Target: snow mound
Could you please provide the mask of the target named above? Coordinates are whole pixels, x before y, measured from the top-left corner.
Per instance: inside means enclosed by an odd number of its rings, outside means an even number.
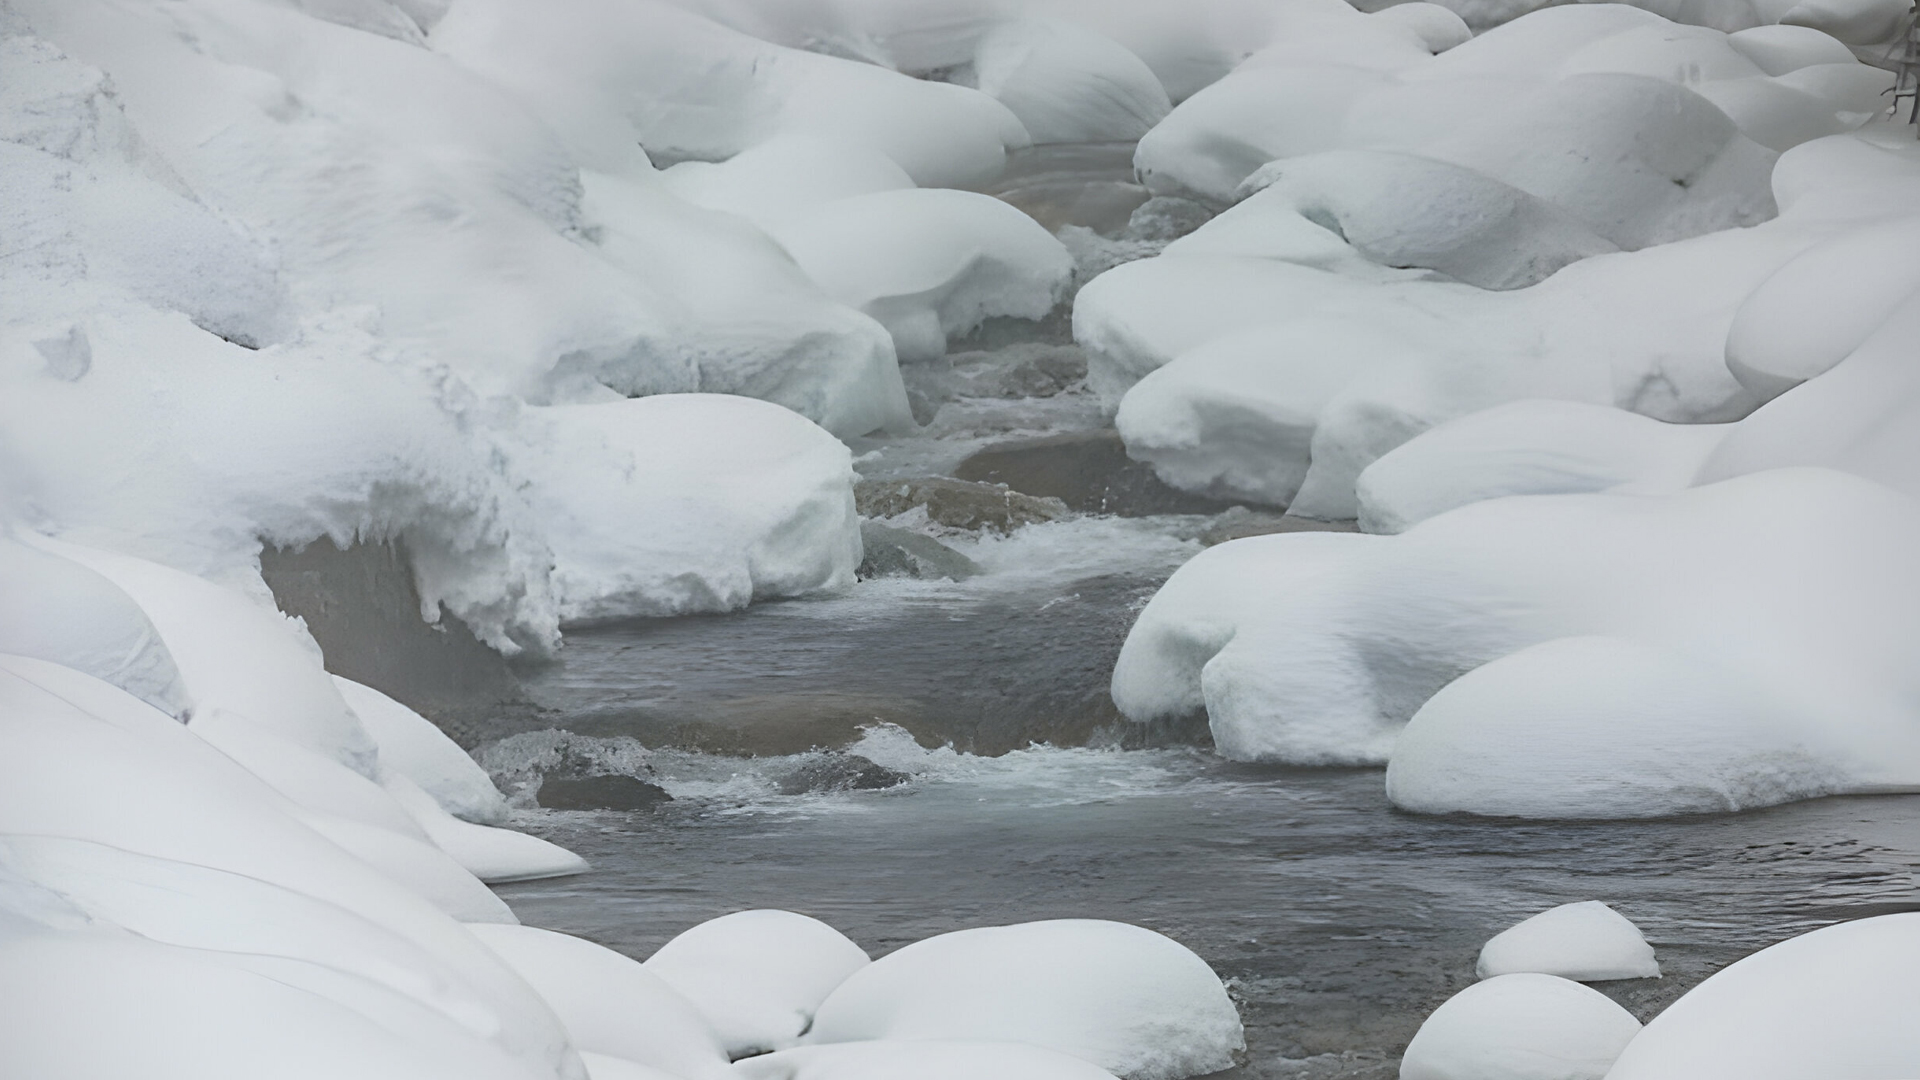
[[[572,1044],[583,1050],[627,1060],[689,1080],[715,1080],[727,1074],[728,1060],[719,1039],[691,1005],[637,961],[583,939],[551,931],[521,926],[477,925],[468,928],[542,996],[565,1025]]]
[[[740,1061],[733,1072],[743,1080],[893,1080],[909,1076],[917,1080],[978,1080],[984,1076],[1000,1080],[1112,1080],[1113,1074],[1079,1058],[1037,1046],[1014,1043],[916,1041],[908,1042],[869,1042],[800,1047]]]
[[[577,1075],[563,1067],[571,1055],[559,1026],[528,988],[444,912],[299,821],[293,805],[244,768],[163,714],[103,682],[42,660],[0,658],[0,834],[9,837],[9,861],[66,896],[107,932],[119,921],[149,941],[139,948],[212,950],[213,956],[133,953],[60,933],[45,943],[48,964],[96,980],[92,998],[137,986],[153,1007],[182,998],[201,972],[228,989],[191,1003],[208,1018],[179,1028],[163,1022],[168,1014],[114,1002],[82,1007],[77,980],[52,998],[51,1015],[121,1036],[87,1053],[150,1055],[137,1073],[177,1060],[193,1076],[194,1064],[273,1052],[258,1030],[298,1035],[302,1009],[324,1027],[332,999],[353,1012],[396,1016],[383,1038],[448,1043],[448,1023],[518,1062],[519,1073],[490,1066],[479,1075]],[[280,1027],[253,1030],[246,1039],[225,1024],[215,1004],[260,993],[263,983],[299,989],[269,1010]],[[8,1042],[10,1066],[15,1048],[54,1046],[40,1034]],[[408,1058],[430,1074],[435,1048],[429,1044]],[[8,961],[8,978],[50,969]],[[175,1030],[206,1033],[206,1046],[172,1038]],[[468,1065],[485,1055],[471,1050],[441,1057]],[[97,946],[98,964],[77,963]]]
[[[506,821],[506,801],[483,769],[431,721],[379,691],[335,675],[334,684],[378,747],[380,764],[385,775],[400,774],[424,791],[452,816],[480,824],[497,825]]]
[[[1019,1042],[1063,1052],[1130,1080],[1167,1080],[1225,1069],[1244,1045],[1238,1016],[1217,976],[1193,953],[1172,940],[1137,926],[1093,920],[1063,920],[957,931],[916,942],[857,971],[821,1003],[806,1041],[812,1045],[868,1041],[948,1041]]]
[[[1533,916],[1491,938],[1482,948],[1475,973],[1483,979],[1514,973],[1533,972],[1584,982],[1616,979],[1659,978],[1661,973],[1651,946],[1631,921],[1598,900],[1564,904]]]
[[[716,1030],[730,1056],[737,1058],[795,1046],[812,1024],[819,1004],[849,976],[869,963],[866,952],[838,931],[816,919],[783,910],[741,911],[700,924],[678,935],[650,957],[644,966],[687,999]]]
[[[719,395],[662,395],[596,404],[527,408],[520,421],[525,443],[514,462],[533,512],[547,526],[555,557],[553,584],[559,615],[568,621],[737,610],[753,600],[842,589],[851,585],[861,554],[850,453],[842,443],[798,414],[768,403]]]
[[[1026,214],[995,198],[971,192],[943,190],[900,190],[841,199],[775,227],[773,234],[809,275],[838,300],[866,312],[888,329],[902,361],[939,359],[949,338],[965,335],[993,315],[1040,320],[1062,300],[1073,273],[1073,259],[1064,246]]]
[[[819,135],[789,134],[772,137],[721,162],[686,161],[669,167],[660,174],[662,184],[675,195],[697,205],[737,214],[769,229],[789,218],[840,199],[915,187],[912,178],[891,159],[868,146],[839,144]]]
[[[1418,522],[1470,503],[1511,495],[1600,492],[1659,494],[1687,488],[1732,425],[1670,425],[1613,407],[1578,402],[1529,400],[1499,405],[1431,428],[1378,458],[1359,475],[1356,486],[1360,528],[1373,533],[1400,533]]]
[[[1920,958],[1920,915],[1904,913],[1843,923],[1804,934],[1755,953],[1712,975],[1652,1020],[1607,1074],[1614,1080],[1786,1080],[1816,1075],[1842,1080],[1871,1080],[1920,1074],[1920,1033],[1909,1020],[1920,1001],[1910,973]]]
[[[1886,487],[1833,470],[1783,468],[1663,496],[1575,495],[1494,499],[1441,514],[1398,536],[1302,534],[1244,539],[1209,549],[1179,569],[1142,612],[1122,650],[1112,681],[1115,704],[1136,720],[1206,711],[1219,752],[1235,759],[1315,764],[1392,762],[1390,792],[1418,810],[1587,817],[1637,813],[1634,793],[1662,813],[1746,805],[1827,792],[1910,789],[1920,780],[1920,741],[1910,717],[1914,675],[1899,657],[1917,640],[1920,580],[1898,549],[1920,526],[1920,504]]]
[[[1634,1017],[1598,991],[1553,975],[1522,973],[1497,976],[1467,988],[1444,1003],[1422,1024],[1403,1056],[1399,1075],[1404,1080],[1601,1080],[1642,1026]]]
[[[1004,21],[982,35],[968,67],[949,76],[950,80],[974,87],[1005,105],[1022,123],[1035,143],[1126,142],[1138,140],[1164,118],[1172,107],[1165,90],[1145,61],[1109,38],[1071,22],[1046,17]]]

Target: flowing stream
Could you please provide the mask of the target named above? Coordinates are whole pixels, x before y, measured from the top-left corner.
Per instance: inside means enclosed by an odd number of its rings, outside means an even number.
[[[480,752],[505,779],[570,731],[576,755],[658,785],[674,798],[648,811],[539,810],[523,792],[516,824],[582,853],[595,867],[588,875],[499,888],[524,921],[586,936],[641,958],[690,924],[738,909],[781,906],[834,924],[876,956],[945,930],[1039,919],[1093,916],[1139,923],[1185,942],[1227,978],[1246,1022],[1250,1052],[1231,1077],[1394,1077],[1400,1051],[1427,1013],[1472,980],[1477,948],[1493,933],[1552,904],[1600,898],[1635,921],[1654,944],[1667,977],[1598,985],[1644,1020],[1717,968],[1784,937],[1842,919],[1920,908],[1920,797],[1834,798],[1745,814],[1649,822],[1540,823],[1406,816],[1387,805],[1380,771],[1261,768],[1224,762],[1211,753],[1203,722],[1144,728],[1118,717],[1105,693],[1112,662],[1137,609],[1222,519],[1190,514],[1127,518],[1081,515],[1013,530],[943,536],[983,570],[963,582],[876,578],[839,597],[759,605],[739,615],[630,622],[571,631],[561,661],[528,680],[541,713],[524,721],[529,734]],[[1077,386],[1043,397],[954,395],[953,370],[1019,371],[1034,342],[987,343],[938,372],[909,373],[948,398],[922,434],[855,445],[864,474],[889,479],[946,473],[971,452],[1002,439],[1088,431],[1105,425],[1097,404]],[[1145,193],[1128,190],[1124,152],[1085,147],[1026,160],[999,193],[1055,225],[1084,219],[1112,231]],[[1030,386],[1030,380],[983,378],[965,386]]]

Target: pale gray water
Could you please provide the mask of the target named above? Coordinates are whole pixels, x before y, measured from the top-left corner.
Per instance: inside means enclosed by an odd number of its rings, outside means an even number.
[[[1718,967],[1787,936],[1838,920],[1920,907],[1920,796],[1831,799],[1740,815],[1653,822],[1536,823],[1412,817],[1388,807],[1379,770],[1269,770],[1222,762],[1210,753],[1203,724],[1144,731],[1117,717],[1105,692],[1112,661],[1139,605],[1198,545],[1203,518],[1082,519],[954,542],[989,572],[966,582],[865,581],[846,597],[762,605],[743,614],[622,624],[570,632],[563,661],[529,682],[547,725],[596,736],[631,736],[655,750],[636,770],[676,797],[650,813],[523,811],[520,825],[586,855],[592,874],[499,888],[525,921],[583,935],[640,958],[691,924],[738,909],[781,906],[833,923],[876,956],[946,930],[1048,918],[1097,917],[1140,923],[1185,942],[1231,982],[1249,1032],[1244,1077],[1393,1077],[1399,1052],[1428,1012],[1471,980],[1478,946],[1511,923],[1557,903],[1600,898],[1635,920],[1655,944],[1667,978],[1601,985],[1643,1020]],[[855,442],[866,474],[891,478],[941,473],[995,438],[1085,429],[1104,421],[1083,389],[1044,399],[950,401],[918,437]],[[1126,191],[1124,147],[1060,148],[1022,160],[1001,194],[1043,216],[1107,227],[1144,193]],[[779,785],[819,747],[847,747],[914,778],[891,790],[781,795]]]

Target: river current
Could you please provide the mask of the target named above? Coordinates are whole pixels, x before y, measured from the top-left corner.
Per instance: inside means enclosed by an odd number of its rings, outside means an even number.
[[[1125,518],[1083,515],[1013,531],[942,536],[984,571],[963,583],[879,577],[836,597],[759,605],[736,615],[631,622],[571,630],[561,660],[528,680],[541,713],[526,724],[591,737],[619,769],[661,786],[674,800],[645,811],[543,811],[521,796],[516,824],[585,855],[591,874],[498,888],[524,921],[582,935],[641,958],[693,923],[743,908],[782,907],[825,919],[877,956],[927,936],[962,928],[1050,918],[1112,918],[1151,927],[1192,947],[1228,981],[1247,1026],[1249,1053],[1231,1077],[1394,1077],[1399,1052],[1429,1011],[1472,981],[1476,952],[1488,936],[1550,905],[1599,898],[1634,920],[1653,942],[1666,977],[1597,985],[1644,1020],[1717,968],[1783,938],[1842,919],[1920,908],[1920,796],[1828,799],[1743,814],[1647,822],[1552,823],[1416,817],[1387,804],[1381,771],[1265,768],[1223,762],[1211,752],[1203,722],[1146,729],[1119,718],[1106,694],[1111,665],[1136,612],[1217,520],[1191,514]],[[1106,423],[1084,388],[1040,398],[953,398],[919,435],[857,443],[863,473],[887,478],[945,473],[971,451],[1005,438],[1085,431]],[[1097,216],[1108,229],[1145,194],[1127,190],[1123,153],[1095,148],[1025,162],[998,193],[1043,217]],[[853,753],[885,771],[893,786],[860,791],[832,782]]]

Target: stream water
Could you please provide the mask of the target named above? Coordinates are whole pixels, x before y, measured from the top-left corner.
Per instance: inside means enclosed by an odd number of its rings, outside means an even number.
[[[1149,926],[1189,945],[1228,980],[1247,1025],[1249,1055],[1234,1077],[1394,1077],[1399,1052],[1428,1012],[1470,981],[1484,939],[1548,905],[1602,899],[1633,919],[1654,943],[1667,977],[1599,985],[1644,1020],[1712,971],[1758,948],[1831,921],[1920,907],[1920,796],[1830,799],[1738,815],[1649,822],[1539,823],[1414,817],[1391,810],[1378,770],[1258,769],[1214,757],[1202,722],[1147,730],[1118,717],[1105,693],[1113,659],[1138,608],[1179,564],[1197,552],[1208,518],[1170,515],[1138,518],[1080,516],[999,534],[942,536],[984,570],[966,582],[874,579],[839,597],[759,605],[738,615],[630,622],[570,632],[561,661],[528,681],[546,727],[574,733],[601,764],[661,785],[674,801],[637,812],[538,810],[522,795],[516,824],[584,854],[594,872],[498,889],[525,921],[583,935],[640,958],[693,923],[745,907],[787,907],[833,923],[876,956],[921,938],[959,928],[1059,917],[1106,917]],[[920,435],[856,444],[863,473],[888,478],[945,473],[970,452],[1001,438],[1087,430],[1105,423],[1088,393],[1072,388],[1045,398],[958,397]],[[1029,202],[1110,218],[1137,203],[1109,147],[1029,161],[1007,184]],[[846,790],[848,752],[889,771],[886,789]],[[512,772],[512,745],[493,747],[493,766]],[[1021,363],[1018,343],[1003,349],[1006,365]],[[1075,175],[1090,194],[1075,211]]]

